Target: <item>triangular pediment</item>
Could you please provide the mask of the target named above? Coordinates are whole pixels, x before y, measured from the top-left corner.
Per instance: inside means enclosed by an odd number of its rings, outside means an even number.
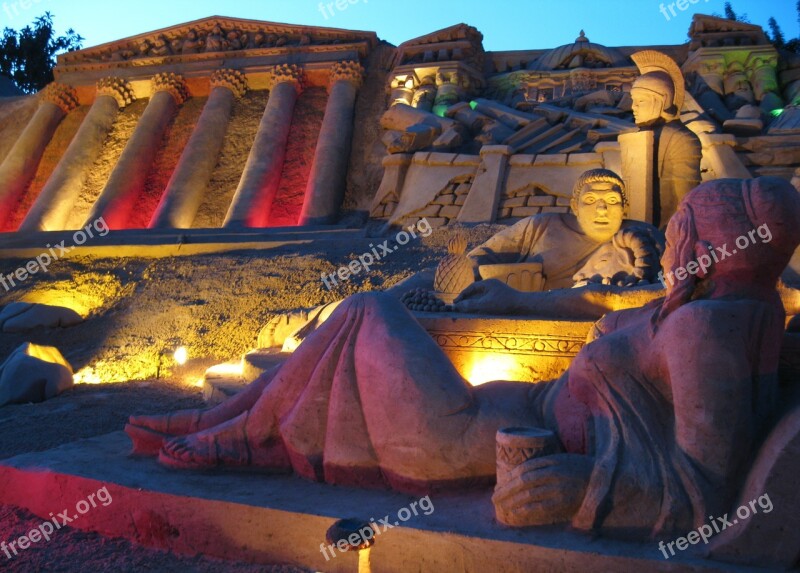
[[[139,58],[189,55],[193,54],[261,49],[288,46],[310,46],[367,42],[372,47],[377,44],[378,38],[374,32],[346,30],[335,28],[296,25],[255,20],[216,16],[201,19],[145,33],[65,54],[59,57],[59,63],[69,64],[78,62],[131,60]]]
[[[690,38],[699,34],[708,33],[752,32],[763,32],[761,26],[710,15],[695,14],[693,18],[689,33]]]
[[[403,48],[464,40],[482,43],[483,35],[475,28],[464,23],[460,23],[413,39],[400,44],[399,48]]]

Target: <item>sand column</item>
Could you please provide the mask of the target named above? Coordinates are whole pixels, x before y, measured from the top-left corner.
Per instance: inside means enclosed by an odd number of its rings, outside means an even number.
[[[412,105],[418,109],[425,111],[432,112],[437,92],[437,88],[435,84],[435,79],[426,78],[423,82],[428,81],[433,83],[422,83],[416,91],[413,98]]]
[[[89,170],[99,155],[109,132],[116,119],[118,112],[136,99],[130,86],[124,79],[111,77],[98,80],[96,98],[75,136],[21,225],[19,230],[64,230],[71,212],[79,196]]]
[[[440,70],[436,75],[437,90],[433,107],[433,112],[443,116],[445,110],[465,99],[466,93],[464,89],[469,82],[460,71],[444,71]]]
[[[329,224],[334,222],[345,194],[347,170],[354,124],[354,109],[357,91],[363,80],[364,69],[357,61],[347,61],[334,64],[331,71],[329,94],[324,117],[317,143],[311,172],[306,188],[304,202],[300,218],[300,225]]]
[[[267,221],[272,202],[277,192],[280,182],[295,104],[302,89],[302,69],[294,65],[285,64],[274,67],[272,74],[272,84],[267,105],[262,117],[241,178],[223,224],[224,227],[249,227],[262,225]]]
[[[150,223],[150,228],[190,228],[202,202],[218,158],[227,131],[234,100],[243,96],[247,88],[247,80],[241,72],[234,70],[217,70],[211,76],[211,91],[207,102],[174,172],[158,207]]]
[[[183,77],[172,73],[164,73],[155,75],[152,81],[153,94],[129,141],[126,145],[103,190],[93,207],[92,211],[86,222],[90,224],[102,216],[111,229],[124,228],[137,198],[144,186],[156,153],[172,118],[181,104],[189,97]]]
[[[40,102],[36,111],[0,166],[0,217],[5,218],[14,207],[34,176],[44,151],[61,120],[78,105],[77,95],[71,87],[63,84],[51,83],[39,94]]]
[[[777,74],[777,55],[769,55],[760,57],[748,57],[747,68],[750,78],[750,82],[753,88],[757,101],[761,102],[763,108],[766,100],[766,111],[782,107],[783,103],[780,94],[780,89]]]

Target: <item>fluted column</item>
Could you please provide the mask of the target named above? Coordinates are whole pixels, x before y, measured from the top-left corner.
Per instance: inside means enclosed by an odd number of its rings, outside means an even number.
[[[749,94],[752,90],[743,66],[740,62],[733,62],[728,68],[723,83],[724,95],[738,94],[751,102],[753,101],[753,96]]]
[[[445,73],[439,72],[436,77],[437,89],[433,108],[435,113],[436,110],[445,110],[455,104],[463,100],[465,94],[461,84],[461,78],[458,72]]]
[[[702,64],[700,74],[710,88],[719,95],[723,95],[725,90],[724,83],[724,62],[721,58],[709,61]]]
[[[0,219],[5,219],[14,208],[35,174],[44,151],[51,139],[60,121],[73,109],[78,105],[77,95],[71,87],[63,84],[51,83],[39,94],[40,102],[36,111],[0,166]]]
[[[422,84],[416,91],[413,98],[412,105],[418,109],[431,112],[436,98],[437,90],[435,83]]]
[[[216,165],[228,126],[231,112],[235,98],[243,96],[247,88],[247,80],[241,72],[234,70],[217,70],[211,76],[211,91],[202,113],[163,195],[160,203],[150,223],[150,228],[186,228],[190,227],[202,202],[214,169]]]
[[[223,224],[224,227],[249,227],[264,226],[268,220],[269,212],[280,183],[289,133],[295,104],[302,87],[302,69],[296,66],[283,64],[274,68],[269,98],[244,170]]]
[[[110,229],[119,229],[124,227],[139,194],[143,189],[155,156],[170,122],[179,107],[189,96],[183,77],[169,73],[153,76],[153,94],[132,136],[126,145],[103,190],[96,202],[86,222],[91,223],[102,216]]]
[[[349,160],[354,119],[354,108],[357,91],[363,79],[364,69],[358,62],[348,61],[334,64],[331,73],[329,95],[323,120],[318,139],[310,176],[306,188],[304,202],[300,218],[300,225],[327,224],[334,222],[345,194],[347,169]]]
[[[20,226],[20,230],[63,230],[67,224],[71,211],[80,193],[89,171],[99,154],[119,111],[131,103],[136,99],[130,86],[124,79],[109,77],[97,81],[97,93],[94,103],[58,164]]]
[[[391,90],[390,101],[390,107],[402,103],[406,105],[412,105],[415,90],[414,89],[414,78],[407,74],[394,77],[390,85]]]
[[[777,108],[782,103],[779,96],[780,90],[777,75],[777,57],[772,57],[754,58],[748,62],[748,70],[750,74],[750,81],[753,87],[756,99],[761,102],[771,94],[775,101]]]

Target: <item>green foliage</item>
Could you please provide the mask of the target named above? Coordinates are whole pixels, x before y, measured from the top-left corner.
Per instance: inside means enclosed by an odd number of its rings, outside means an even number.
[[[776,48],[784,48],[786,43],[783,35],[781,30],[774,17],[769,17],[768,24],[772,35],[771,37],[771,41]]]
[[[731,2],[725,2],[724,6],[725,18],[733,21],[737,21],[745,23],[750,23],[747,14],[737,15],[732,7]]]
[[[796,53],[800,53],[800,37],[794,38],[787,41],[780,27],[774,17],[770,17],[768,21],[769,31],[765,31],[769,40],[778,49],[790,51]],[[724,8],[725,14],[725,18],[736,21],[745,22],[749,22],[746,14],[738,15],[734,11],[730,2],[725,2]],[[798,24],[800,24],[800,0],[798,0],[796,6],[798,17]]]
[[[48,11],[33,23],[18,31],[6,27],[0,40],[0,74],[10,77],[21,90],[27,93],[34,93],[53,81],[53,69],[56,63],[56,55],[63,52],[73,51],[81,48],[84,38],[71,29],[67,30],[66,35],[54,37],[53,16]]]
[[[772,32],[771,41],[777,48],[800,54],[800,36],[787,40],[786,41],[777,23],[774,18],[770,18],[769,25]],[[798,23],[800,26],[800,0],[798,0],[796,6],[798,17]]]

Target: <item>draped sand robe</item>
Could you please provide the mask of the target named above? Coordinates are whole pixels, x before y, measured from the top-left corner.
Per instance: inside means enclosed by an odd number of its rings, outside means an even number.
[[[255,406],[246,414],[249,449],[256,457],[281,442],[288,456],[273,456],[267,462],[288,458],[294,471],[305,477],[339,484],[385,486],[408,491],[426,490],[455,483],[492,482],[495,472],[495,433],[499,427],[531,423],[537,420],[529,394],[539,392],[538,387],[509,382],[474,389],[462,378],[432,338],[394,297],[383,293],[357,294],[343,301],[327,321],[312,333],[273,376]]]

